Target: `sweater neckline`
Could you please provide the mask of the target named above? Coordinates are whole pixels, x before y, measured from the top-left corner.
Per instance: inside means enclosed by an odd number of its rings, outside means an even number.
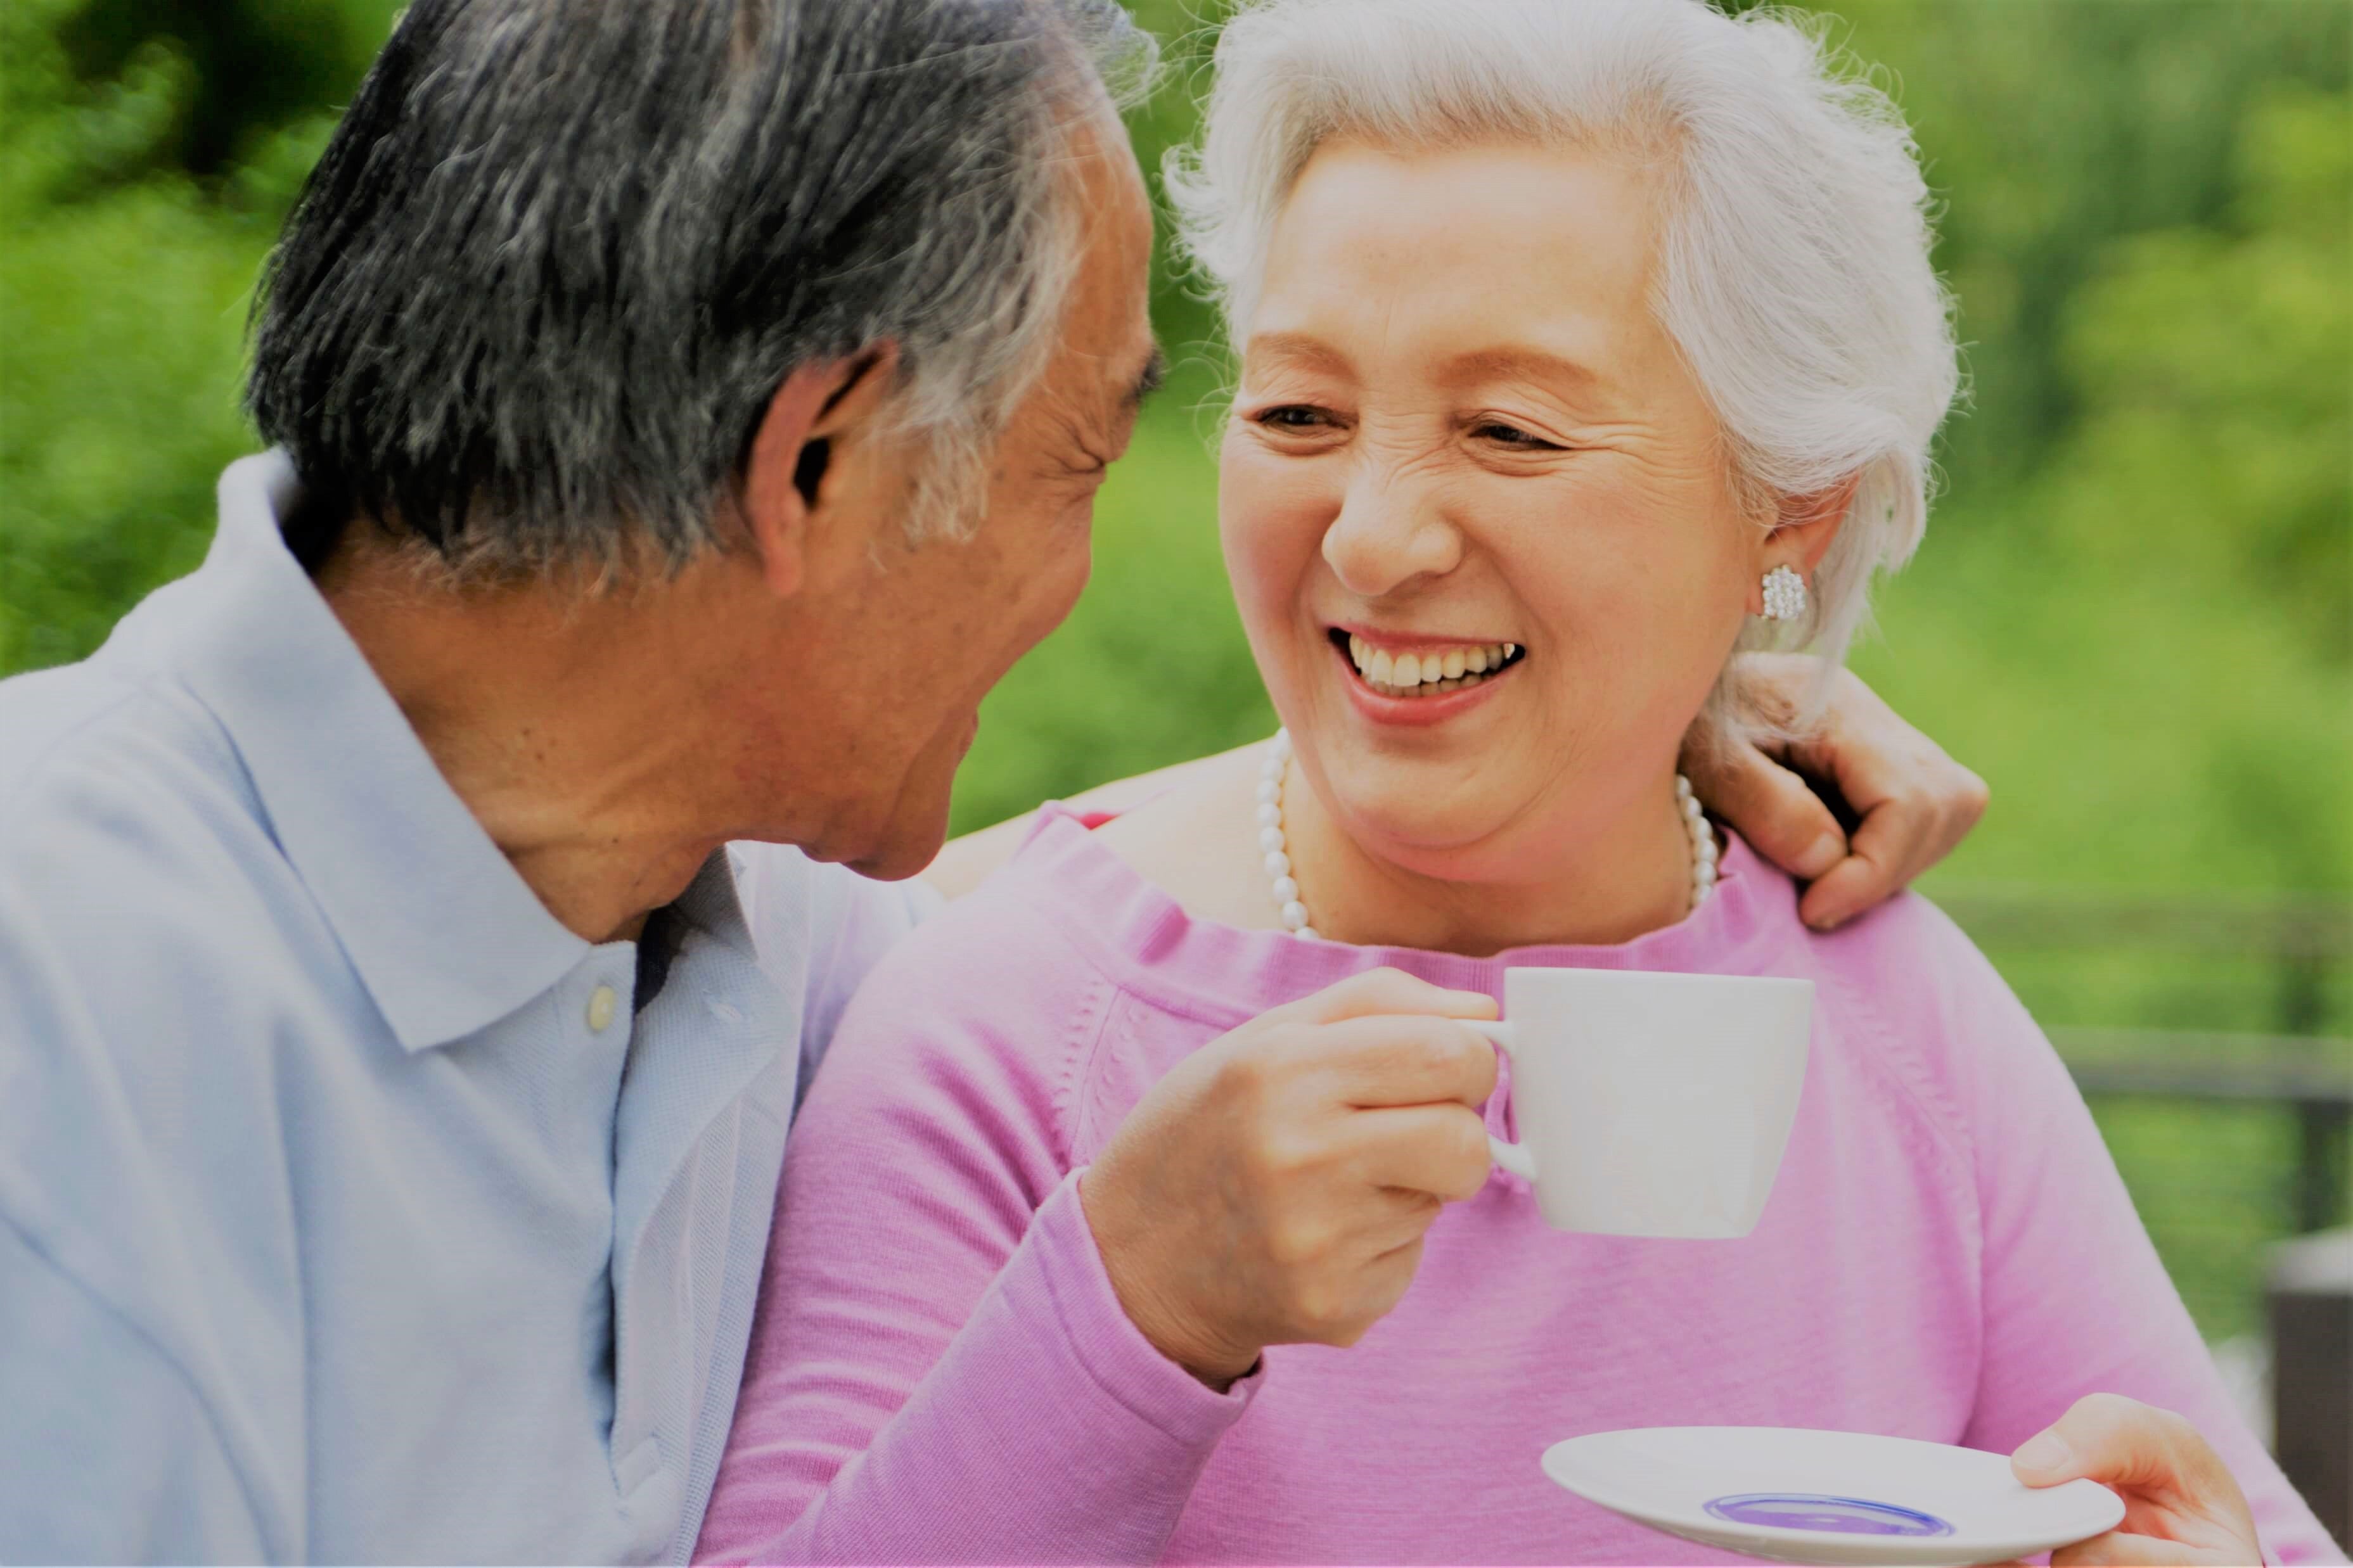
[[[1226,1027],[1370,968],[1393,967],[1444,986],[1501,995],[1504,973],[1514,967],[1548,967],[1764,973],[1787,958],[1783,935],[1796,925],[1794,885],[1727,828],[1715,891],[1684,919],[1617,944],[1527,944],[1484,957],[1390,945],[1358,945],[1198,919],[1094,836],[1088,822],[1058,800],[1042,806],[1003,876],[1012,890],[1048,916],[1117,984],[1174,1011]]]

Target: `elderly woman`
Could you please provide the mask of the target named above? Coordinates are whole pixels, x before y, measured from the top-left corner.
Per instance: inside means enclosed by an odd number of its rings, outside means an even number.
[[[2237,1561],[2326,1559],[2333,1548],[2232,1409],[2060,1063],[1989,967],[1929,904],[1904,898],[1830,935],[1802,922],[1793,884],[1689,805],[1677,748],[1741,647],[1846,644],[1875,571],[1902,563],[1922,532],[1931,441],[1957,381],[1912,147],[1890,104],[1786,19],[1724,16],[1692,0],[1268,0],[1227,27],[1201,153],[1173,182],[1195,253],[1219,287],[1243,369],[1222,451],[1221,533],[1244,624],[1288,737],[1100,824],[1050,806],[1010,867],[894,953],[854,1005],[796,1131],[745,1386],[703,1540],[705,1553],[752,1553],[788,1525],[792,1552],[858,1556],[860,1538],[823,1517],[841,1488],[938,1522],[940,1551],[987,1555],[1007,1520],[1108,1521],[1031,1538],[1028,1554],[1258,1561],[1718,1560],[1569,1498],[1537,1469],[1547,1444],[1583,1432],[1681,1422],[1849,1428],[2011,1451],[2030,1481],[2099,1473],[2126,1489],[2132,1514],[2078,1561]],[[1504,1126],[1492,1052],[1467,1029],[1404,1031],[1401,1019],[1492,1017],[1506,971],[1527,964],[1810,977],[1819,997],[1802,1106],[1762,1223],[1743,1241],[1661,1242],[1550,1231],[1523,1183],[1488,1171],[1484,1131]],[[1147,1157],[1153,1108],[1218,1099],[1285,1122],[1276,1174],[1298,1185],[1367,1177],[1394,1194],[1386,1218],[1260,1237],[1235,1192],[1258,1170],[1124,1172],[1118,1204],[1092,1202],[1084,1178]],[[1219,1342],[1101,1260],[1153,1226],[1198,1239],[1202,1255],[1329,1258],[1316,1298]],[[1310,1087],[1339,1042],[1390,1038],[1424,1068],[1419,1090],[1357,1111],[1446,1129],[1456,1156],[1374,1173]],[[1185,1287],[1246,1325],[1259,1279],[1226,1266]],[[1029,1321],[1068,1331],[1028,1362],[970,1345]],[[1282,1069],[1220,1070],[1248,1038],[1278,1041]]]

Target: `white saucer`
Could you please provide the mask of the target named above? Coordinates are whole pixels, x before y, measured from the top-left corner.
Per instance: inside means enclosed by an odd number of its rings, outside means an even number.
[[[1556,1443],[1543,1454],[1543,1468],[1559,1485],[1595,1503],[1661,1531],[1721,1549],[1778,1561],[1826,1564],[1964,1565],[2010,1561],[2101,1534],[2122,1521],[2125,1506],[2113,1491],[2085,1479],[2038,1490],[2016,1481],[2005,1457],[1917,1440],[1832,1431],[1728,1426],[1641,1428],[1589,1435]]]

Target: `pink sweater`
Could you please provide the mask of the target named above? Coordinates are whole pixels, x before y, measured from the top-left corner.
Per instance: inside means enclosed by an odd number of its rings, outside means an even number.
[[[2031,1019],[1969,942],[1927,901],[1907,895],[1832,936],[1802,926],[1789,881],[1734,841],[1719,893],[1686,921],[1619,947],[1519,949],[1492,959],[1309,942],[1193,921],[1060,809],[1049,806],[1016,862],[888,956],[853,1004],[793,1132],[743,1393],[698,1551],[702,1558],[830,1561],[1732,1562],[1621,1520],[1556,1488],[1537,1468],[1545,1447],[1576,1434],[1660,1424],[1756,1424],[1874,1431],[2008,1451],[2087,1392],[2110,1389],[2182,1412],[2215,1443],[2246,1490],[2274,1562],[2344,1561],[2237,1415],[2143,1231],[2079,1095]],[[1507,967],[1546,964],[1810,976],[1819,986],[1812,1051],[1797,1126],[1760,1226],[1744,1241],[1648,1241],[1562,1234],[1545,1227],[1524,1184],[1502,1174],[1434,1224],[1415,1286],[1354,1349],[1277,1346],[1232,1394],[1216,1395],[1154,1352],[1121,1314],[1076,1201],[1082,1171],[1145,1090],[1186,1054],[1264,1010],[1379,964],[1499,995]]]

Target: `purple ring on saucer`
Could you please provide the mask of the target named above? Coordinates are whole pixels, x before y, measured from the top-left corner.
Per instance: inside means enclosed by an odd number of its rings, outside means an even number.
[[[1723,1496],[1705,1502],[1704,1511],[1715,1518],[1737,1524],[1850,1534],[1905,1537],[1936,1537],[1955,1534],[1955,1526],[1936,1516],[1876,1500],[1819,1494],[1761,1492]]]

